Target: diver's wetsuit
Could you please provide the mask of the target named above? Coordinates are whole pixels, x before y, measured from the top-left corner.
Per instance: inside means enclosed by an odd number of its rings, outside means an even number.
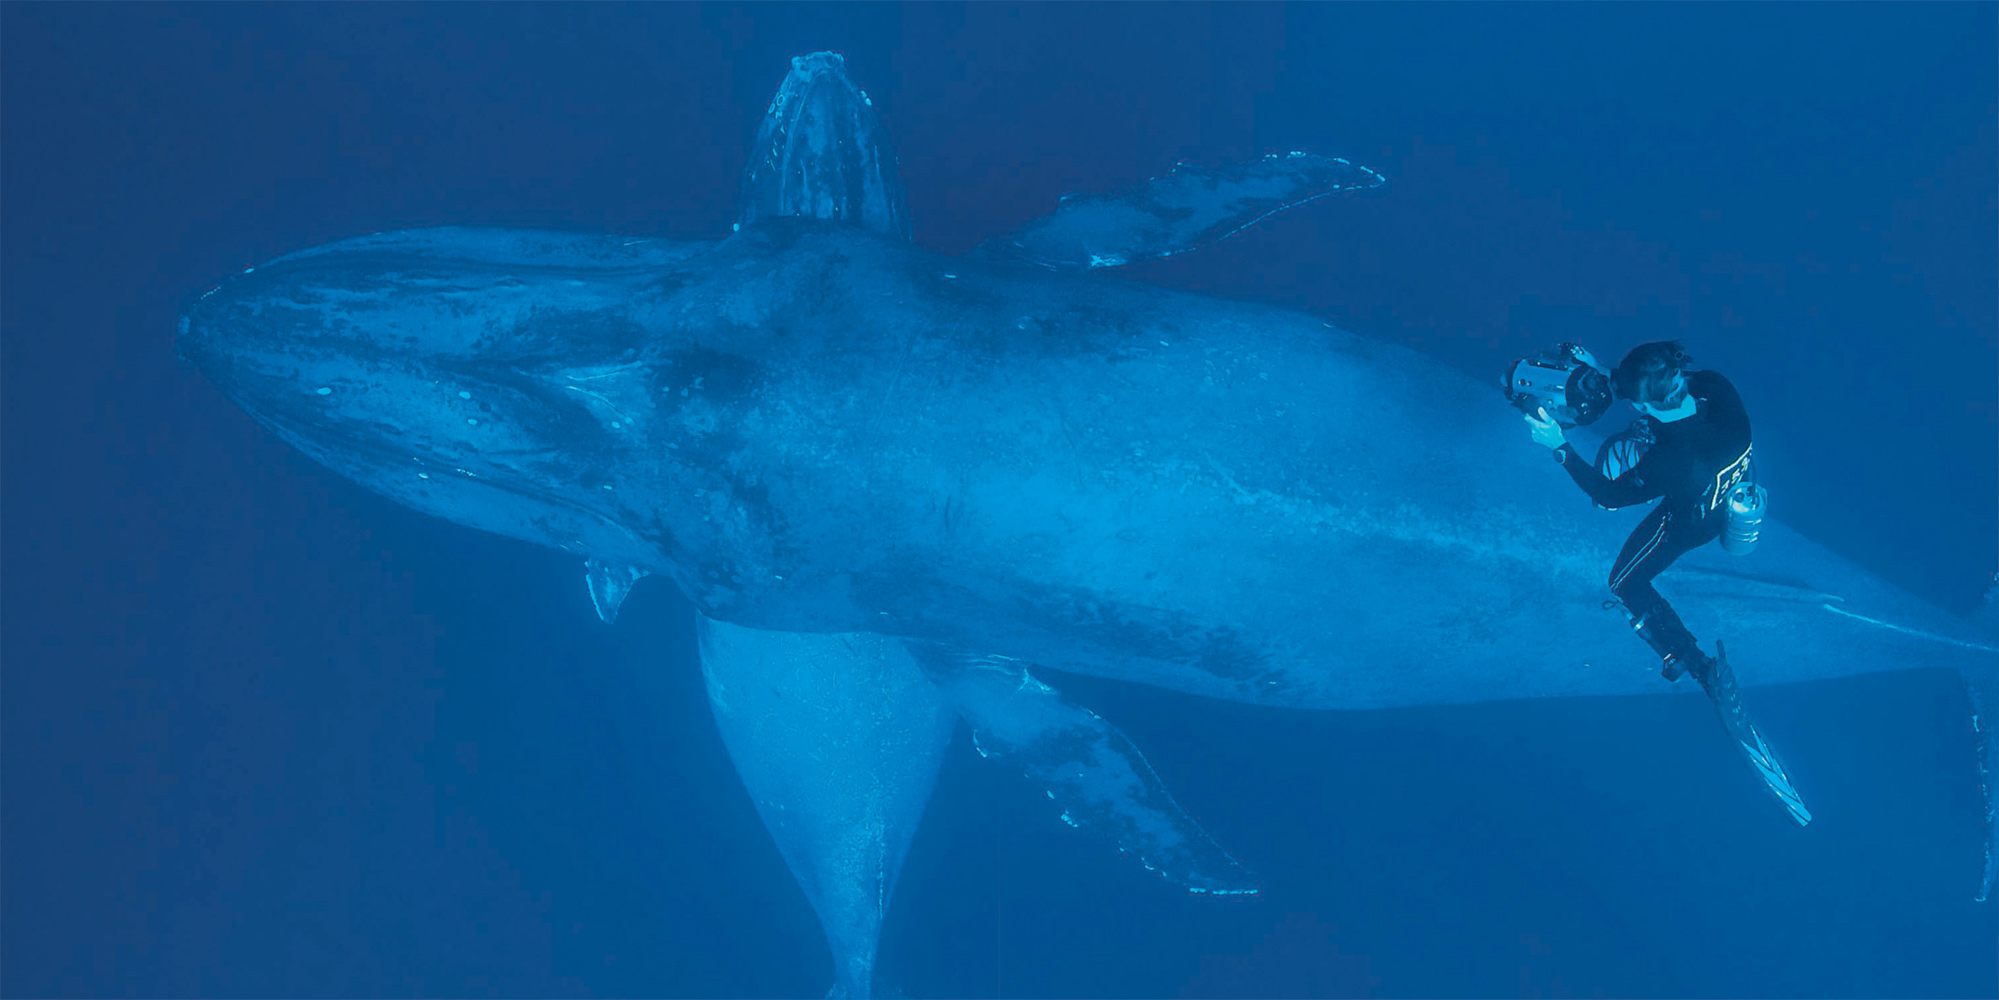
[[[1726,524],[1726,490],[1745,474],[1751,443],[1750,424],[1738,392],[1721,374],[1706,370],[1686,373],[1688,391],[1697,401],[1696,413],[1675,422],[1652,421],[1656,439],[1635,466],[1612,481],[1565,443],[1556,452],[1572,479],[1601,507],[1613,509],[1664,497],[1657,507],[1629,536],[1609,576],[1610,589],[1622,600],[1638,631],[1673,670],[1676,660],[1698,665],[1705,662],[1694,641],[1670,606],[1651,585],[1651,580],[1682,554],[1717,538]]]

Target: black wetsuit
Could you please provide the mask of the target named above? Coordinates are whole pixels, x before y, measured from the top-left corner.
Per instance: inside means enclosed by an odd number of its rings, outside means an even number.
[[[1751,426],[1738,392],[1721,374],[1705,370],[1686,373],[1688,391],[1697,401],[1696,413],[1675,422],[1651,421],[1657,438],[1636,464],[1613,482],[1565,443],[1556,452],[1571,478],[1601,507],[1614,509],[1659,498],[1664,498],[1629,536],[1610,574],[1609,583],[1642,634],[1669,662],[1695,653],[1694,640],[1650,581],[1682,554],[1719,537],[1727,521],[1726,493],[1746,473],[1751,443]]]

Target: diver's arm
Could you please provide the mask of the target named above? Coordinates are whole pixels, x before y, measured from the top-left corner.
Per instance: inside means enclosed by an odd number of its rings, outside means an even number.
[[[1661,450],[1655,447],[1615,481],[1608,479],[1588,461],[1582,458],[1566,440],[1557,422],[1543,408],[1525,416],[1533,441],[1551,449],[1552,456],[1565,468],[1577,485],[1601,507],[1614,509],[1663,496],[1664,488],[1647,485],[1648,481],[1662,477],[1647,474],[1657,472],[1670,462],[1661,457]]]
[[[1609,479],[1565,441],[1555,451],[1555,456],[1574,482],[1600,507],[1615,509],[1655,499],[1665,494],[1664,486],[1652,485],[1649,480],[1656,477],[1647,474],[1658,471],[1657,462],[1650,462],[1655,456],[1650,452],[1635,466],[1615,480]]]

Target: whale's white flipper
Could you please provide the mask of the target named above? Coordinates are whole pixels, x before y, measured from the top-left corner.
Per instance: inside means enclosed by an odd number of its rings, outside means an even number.
[[[1999,716],[1999,662],[1983,670],[1960,668],[1959,673],[1972,707],[1972,728],[1977,750],[1979,776],[1985,823],[1985,859],[1976,899],[1981,902],[1990,899],[1999,875],[1999,801],[1995,800],[1994,780],[1999,780],[1999,736],[1994,733],[1995,716]]]
[[[821,921],[835,964],[834,996],[872,996],[874,963],[883,917],[912,836],[930,795],[957,717],[898,640],[865,633],[817,634],[759,631],[700,617],[696,626],[704,675],[720,733],[767,828]]]

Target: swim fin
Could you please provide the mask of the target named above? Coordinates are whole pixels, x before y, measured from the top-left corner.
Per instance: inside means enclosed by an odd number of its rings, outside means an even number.
[[[1740,693],[1722,642],[1716,641],[1717,654],[1711,659],[1711,668],[1704,675],[1696,674],[1715,706],[1723,726],[1759,777],[1799,825],[1808,825],[1812,817],[1780,761],[1749,719],[1742,705]]]

